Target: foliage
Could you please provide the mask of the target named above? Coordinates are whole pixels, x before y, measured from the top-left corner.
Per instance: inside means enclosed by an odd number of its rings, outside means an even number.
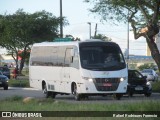
[[[112,41],[112,39],[102,34],[99,34],[94,37],[92,38],[96,39],[100,39],[104,41]]]
[[[14,98],[11,97],[10,99],[8,98],[4,100],[1,100],[0,109],[2,111],[23,111],[31,111],[29,110],[36,111],[75,111],[133,111],[159,111],[160,103],[160,101],[157,100],[153,101],[140,101],[125,103],[127,102],[121,102],[121,105],[118,101],[118,103],[115,102],[113,105],[113,102],[109,103],[108,102],[104,103],[96,103],[90,102],[92,103],[87,102],[87,104],[77,103],[66,102],[57,100],[54,100],[50,98],[48,99],[37,99],[33,98],[30,102],[24,103],[22,99],[22,97],[17,96],[13,96]]]
[[[32,14],[31,14],[24,12],[21,8],[14,13],[15,14],[10,15],[4,14],[5,15],[0,15],[0,46],[6,48],[13,57],[15,59],[16,63],[18,62],[18,52],[19,50],[23,51],[23,55],[21,61],[20,71],[22,70],[25,60],[25,59],[27,55],[27,51],[31,49],[30,48],[33,43],[45,41],[50,41],[54,39],[56,37],[58,37],[58,29],[60,21],[60,19],[52,15],[54,14],[44,11],[36,12]],[[17,68],[18,68],[18,64],[17,63]]]
[[[129,63],[129,69],[136,69],[137,65],[136,63]]]
[[[16,79],[12,79],[10,80],[9,81],[9,86],[12,87],[30,87],[29,82],[29,80],[20,80],[18,79],[14,80]]]
[[[18,95],[14,95],[16,96],[9,97],[4,100],[11,102],[16,101],[22,101],[23,99],[23,97]]]
[[[65,38],[71,38],[73,42],[74,41],[81,41],[81,39],[77,37],[75,37],[71,35],[66,35]]]
[[[152,84],[152,88],[153,92],[157,92],[160,93],[160,81],[156,82],[153,82]]]
[[[146,64],[141,65],[137,68],[141,71],[144,69],[154,69],[155,71],[155,65],[152,63],[148,64],[150,63],[146,63]]]
[[[101,19],[106,21],[109,20],[121,22],[123,21],[126,22],[130,22],[132,27],[135,39],[137,39],[140,37],[145,37],[146,39],[146,41],[150,49],[151,53],[151,54],[157,65],[160,72],[160,56],[159,51],[155,42],[155,36],[159,31],[158,22],[160,14],[160,0],[84,0],[85,2],[93,4],[93,8],[92,8],[89,10],[93,13],[97,13],[101,18]]]
[[[25,62],[28,66],[29,62],[30,52],[30,50],[25,52],[24,51],[20,51],[19,50],[18,55],[20,58],[24,58],[22,57],[25,56]]]

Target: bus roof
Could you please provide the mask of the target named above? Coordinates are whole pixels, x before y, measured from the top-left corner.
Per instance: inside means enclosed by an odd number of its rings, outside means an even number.
[[[36,43],[32,45],[34,46],[58,46],[71,45],[76,45],[77,46],[79,42],[75,41],[77,42],[48,42]]]
[[[80,44],[78,43],[92,42],[106,42],[99,39],[87,39],[89,40],[82,41],[78,41],[64,42],[46,42],[36,43],[32,45],[35,46],[60,46],[69,45],[73,45],[77,46]],[[110,43],[117,44],[113,42],[112,42],[108,42]]]

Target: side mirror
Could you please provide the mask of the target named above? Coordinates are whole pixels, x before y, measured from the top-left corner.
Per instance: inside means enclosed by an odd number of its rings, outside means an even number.
[[[143,76],[144,79],[147,79],[147,76]]]

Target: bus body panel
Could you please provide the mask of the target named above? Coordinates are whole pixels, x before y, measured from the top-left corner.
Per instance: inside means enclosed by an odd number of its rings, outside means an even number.
[[[88,80],[84,79],[81,78],[81,83],[80,81],[81,87],[81,91],[79,92],[84,93],[124,93],[126,92],[126,88],[128,79],[126,76],[128,76],[127,69],[126,67],[125,69],[117,71],[92,71],[83,69],[81,73],[81,74],[83,77],[84,78],[88,78]],[[96,78],[100,79],[115,78],[119,78],[119,80],[124,78],[126,80],[120,81],[118,88],[114,91],[107,91],[101,92],[103,91],[97,91],[97,90],[93,81],[93,79],[98,79]],[[86,89],[87,87],[87,91]]]
[[[29,74],[30,86],[38,89],[42,89],[42,84],[43,80],[46,84],[48,92],[49,91],[60,93],[72,93],[72,89],[71,87],[74,82],[77,86],[77,92],[80,93],[85,94],[89,94],[118,93],[125,93],[127,88],[127,85],[128,71],[126,67],[124,69],[116,70],[99,70],[101,71],[95,70],[89,70],[82,67],[81,62],[81,57],[79,49],[79,43],[84,43],[82,42],[71,42],[63,43],[59,42],[61,43],[42,43],[34,44],[31,51],[29,69]],[[62,65],[54,65],[46,66],[39,64],[41,65],[35,65],[33,64],[34,52],[33,52],[38,46],[40,50],[43,47],[47,47],[43,49],[48,49],[52,52],[50,52],[46,59],[49,59],[54,60],[55,58],[55,53],[57,58],[61,58],[56,61],[60,61],[64,62],[64,64]],[[69,60],[73,59],[72,63],[70,63],[70,65],[66,64],[65,65],[65,61],[67,63],[67,54],[72,52],[72,48],[74,51],[74,57],[69,57]],[[112,90],[102,89],[107,86],[114,90]],[[50,56],[54,56],[54,58],[49,58]],[[43,53],[44,55],[48,52],[47,51]],[[99,79],[102,82],[98,83]],[[111,83],[113,79],[115,82]],[[39,52],[38,50],[35,52]],[[110,87],[113,86],[113,88]],[[53,48],[54,50],[51,49]],[[109,83],[106,82],[108,81]]]

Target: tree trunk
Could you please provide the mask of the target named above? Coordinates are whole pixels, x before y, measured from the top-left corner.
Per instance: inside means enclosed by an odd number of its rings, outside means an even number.
[[[16,52],[16,58],[13,53],[13,51],[11,55],[12,57],[15,61],[16,65],[16,66],[17,71],[19,66],[18,65],[18,52]]]
[[[26,47],[25,47],[22,54],[21,59],[20,65],[19,74],[21,74],[24,66],[26,55]]]
[[[24,65],[25,59],[26,58],[22,57],[20,64],[19,74],[22,74],[22,72]]]
[[[151,52],[151,54],[157,65],[160,72],[160,54],[156,44],[154,40],[154,36],[149,37],[149,35],[144,36],[146,37],[146,40],[149,48]]]

